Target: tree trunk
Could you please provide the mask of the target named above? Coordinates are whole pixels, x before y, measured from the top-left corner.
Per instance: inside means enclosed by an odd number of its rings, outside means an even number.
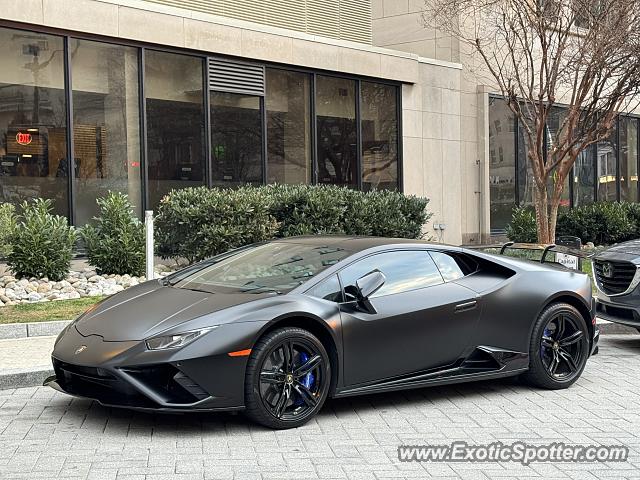
[[[541,186],[536,182],[534,191],[535,195],[534,203],[537,223],[537,234],[539,243],[551,243],[550,226],[550,217],[548,195],[546,182]],[[554,232],[555,230],[555,220],[554,222]]]

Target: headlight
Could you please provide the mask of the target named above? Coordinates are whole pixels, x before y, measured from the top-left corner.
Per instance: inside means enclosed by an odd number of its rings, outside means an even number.
[[[218,327],[216,326],[197,330],[191,331],[178,334],[154,337],[146,340],[146,345],[149,350],[160,350],[175,349],[183,347],[192,342],[201,336]]]

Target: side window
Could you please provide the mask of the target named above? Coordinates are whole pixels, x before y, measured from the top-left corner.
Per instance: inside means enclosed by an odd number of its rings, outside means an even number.
[[[443,252],[431,251],[430,254],[437,266],[441,274],[446,282],[456,280],[474,272],[477,268],[477,265],[472,265],[473,261],[469,258],[458,257],[458,256]]]
[[[326,279],[305,293],[311,296],[338,303],[342,302],[342,290],[337,275],[333,275]]]
[[[386,276],[386,283],[372,296],[375,297],[404,292],[443,283],[443,279],[427,251],[406,250],[381,253],[367,257],[343,269],[340,273],[340,277],[343,286],[354,285],[357,279],[375,270],[381,271]]]

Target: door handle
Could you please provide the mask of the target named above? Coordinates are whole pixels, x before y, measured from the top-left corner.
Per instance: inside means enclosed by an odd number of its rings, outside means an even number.
[[[455,306],[455,313],[458,313],[475,309],[477,305],[477,301],[473,300],[468,302],[462,303]]]

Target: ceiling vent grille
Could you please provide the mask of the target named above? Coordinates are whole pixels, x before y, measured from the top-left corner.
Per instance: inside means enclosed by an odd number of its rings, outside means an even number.
[[[214,91],[227,92],[252,95],[264,96],[265,92],[265,68],[261,65],[235,61],[231,61],[217,58],[208,58],[209,89]]]

